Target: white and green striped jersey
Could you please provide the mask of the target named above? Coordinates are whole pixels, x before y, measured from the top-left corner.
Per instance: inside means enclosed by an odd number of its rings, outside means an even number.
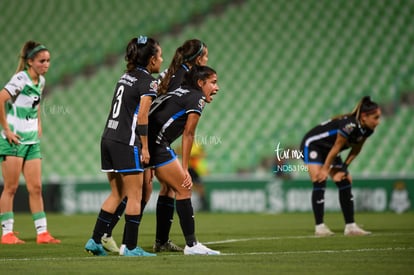
[[[21,137],[20,142],[23,144],[34,144],[39,142],[38,131],[38,110],[42,91],[45,85],[45,78],[42,76],[39,77],[39,81],[37,85],[34,85],[27,71],[21,71],[14,75],[10,81],[6,84],[5,88],[11,96],[11,99],[7,103],[6,109],[7,121],[11,130]],[[2,131],[3,138],[5,138],[4,132]]]

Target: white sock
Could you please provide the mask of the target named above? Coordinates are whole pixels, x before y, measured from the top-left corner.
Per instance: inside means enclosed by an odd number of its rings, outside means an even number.
[[[12,232],[13,232],[14,219],[6,219],[8,220],[4,220],[1,222],[2,226],[2,236],[3,236]]]
[[[47,222],[45,217],[43,218],[41,218],[34,221],[35,226],[37,233],[38,234],[39,234],[43,233],[47,231]]]

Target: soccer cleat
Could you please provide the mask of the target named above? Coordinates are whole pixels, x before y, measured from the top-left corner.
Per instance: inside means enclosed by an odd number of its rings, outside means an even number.
[[[17,237],[14,232],[11,232],[7,234],[2,236],[1,243],[4,244],[24,244],[25,242]]]
[[[162,244],[159,242],[155,242],[153,246],[153,251],[156,252],[182,252],[183,250],[184,249],[175,244],[170,240],[168,240],[168,241],[163,244]]]
[[[119,249],[115,241],[112,236],[110,237],[103,236],[101,239],[102,245],[105,250],[109,252],[119,253]]]
[[[184,249],[184,255],[220,255],[220,251],[213,250],[209,248],[198,242],[198,243],[191,247],[190,247],[186,245]]]
[[[353,224],[348,224],[345,226],[344,235],[347,236],[362,236],[369,235],[372,233],[368,231],[363,230],[355,223],[351,223]]]
[[[123,250],[122,255],[125,256],[142,256],[147,257],[152,256],[156,256],[156,254],[150,253],[145,251],[141,248],[137,246],[137,247],[131,250],[129,250],[126,246]]]
[[[106,256],[107,254],[102,245],[103,244],[97,244],[93,239],[89,239],[86,244],[85,247],[86,252],[87,252],[90,254],[97,256]]]
[[[124,253],[126,246],[125,244],[121,244],[120,248],[119,249],[119,255],[122,256],[124,255]]]
[[[37,244],[60,244],[61,242],[61,241],[52,237],[48,231],[45,232],[37,235]]]
[[[320,224],[315,226],[315,236],[319,237],[323,237],[332,236],[335,234],[324,224]]]

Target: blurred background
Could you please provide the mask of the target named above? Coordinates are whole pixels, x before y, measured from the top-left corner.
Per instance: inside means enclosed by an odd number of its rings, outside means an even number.
[[[335,115],[350,112],[363,95],[369,95],[382,106],[384,116],[381,124],[350,168],[354,176],[369,179],[383,178],[400,179],[414,178],[414,50],[414,1],[408,0],[158,0],[151,1],[132,0],[1,0],[0,7],[2,14],[0,18],[1,42],[0,84],[4,86],[16,70],[20,47],[28,40],[40,41],[50,49],[52,58],[44,97],[41,105],[44,135],[42,141],[44,183],[105,181],[105,175],[100,172],[99,141],[106,119],[115,84],[125,68],[124,51],[130,38],[140,35],[153,36],[161,42],[164,58],[163,69],[167,68],[176,49],[187,39],[199,38],[207,44],[209,51],[209,65],[218,72],[220,90],[213,102],[204,111],[197,130],[196,142],[203,150],[202,166],[204,178],[214,181],[232,178],[268,181],[280,176],[282,180],[307,178],[307,174],[301,162],[296,158],[302,137],[310,128]],[[285,154],[284,166],[278,166],[276,150]]]

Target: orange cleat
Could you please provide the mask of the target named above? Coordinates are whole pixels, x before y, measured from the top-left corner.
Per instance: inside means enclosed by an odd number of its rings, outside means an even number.
[[[25,242],[17,237],[16,236],[14,232],[11,232],[7,234],[3,236],[2,235],[1,243],[4,244],[24,244]]]
[[[61,243],[61,241],[57,239],[56,239],[50,235],[50,233],[46,231],[47,232],[42,233],[37,235],[37,244],[57,244]]]

